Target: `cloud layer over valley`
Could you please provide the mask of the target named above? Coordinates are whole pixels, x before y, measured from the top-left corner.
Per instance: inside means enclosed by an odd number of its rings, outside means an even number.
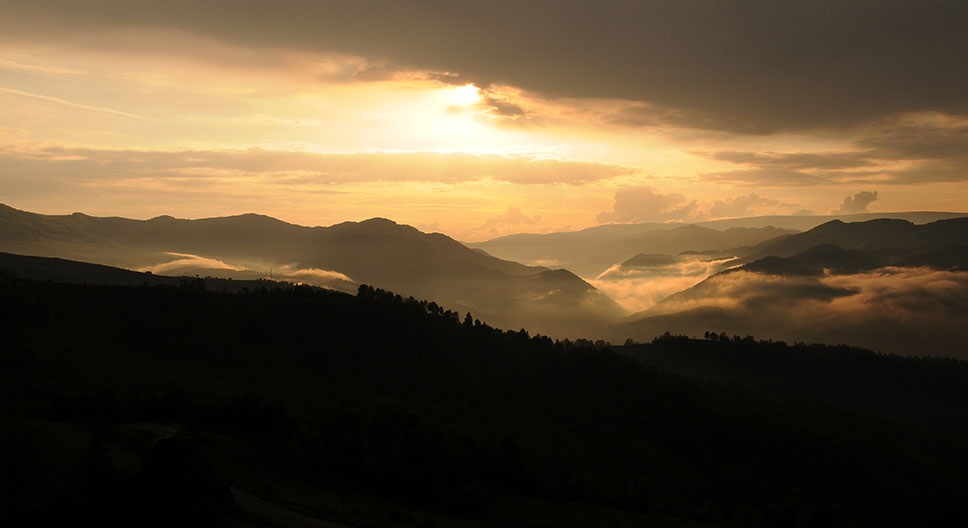
[[[636,339],[650,339],[652,333],[665,326],[672,332],[701,337],[706,330],[778,340],[852,344],[886,352],[910,355],[935,355],[967,357],[968,336],[954,331],[968,315],[968,272],[920,268],[888,267],[865,273],[812,276],[786,276],[744,271],[736,271],[713,276],[693,288],[669,297],[644,314],[642,319],[621,325],[616,331],[629,333],[638,332]]]

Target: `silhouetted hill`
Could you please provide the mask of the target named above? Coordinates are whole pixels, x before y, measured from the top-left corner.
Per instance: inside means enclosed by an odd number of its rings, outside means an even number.
[[[640,253],[622,263],[622,267],[645,267],[668,266],[676,263],[680,260],[676,256],[661,254],[648,254]]]
[[[0,272],[24,279],[65,283],[101,285],[134,286],[186,286],[213,291],[236,292],[272,287],[293,286],[291,284],[263,279],[240,280],[203,276],[172,276],[133,271],[114,267],[50,257],[41,257],[18,255],[0,252]]]
[[[789,229],[799,231],[806,231],[833,220],[838,220],[849,223],[860,222],[876,219],[899,219],[918,224],[924,224],[945,219],[968,217],[968,213],[958,212],[912,211],[908,212],[876,212],[845,214],[813,215],[773,215],[697,222],[696,225],[718,229],[724,229],[732,227],[759,227],[772,226],[783,229]]]
[[[832,244],[822,244],[788,258],[772,256],[762,258],[733,270],[742,270],[780,275],[822,275],[827,272],[834,273],[856,273],[884,267],[898,260],[894,251],[886,250],[871,251],[867,250],[848,250]]]
[[[616,351],[604,344],[557,342],[520,331],[501,331],[430,304],[362,285],[357,296],[290,285],[233,295],[181,286],[125,287],[29,281],[0,273],[0,474],[0,505],[12,525],[141,526],[157,511],[183,526],[221,514],[223,526],[268,525],[291,509],[303,526],[314,518],[352,526],[805,526],[952,526],[968,515],[962,493],[968,486],[968,459],[961,454],[968,429],[968,366],[961,361],[885,356],[854,348],[798,345],[742,339],[692,340],[670,336]],[[233,508],[220,482],[227,482],[237,499]]]
[[[885,251],[897,257],[919,254],[927,256],[934,252],[968,246],[968,218],[957,218],[937,221],[921,225],[898,219],[878,219],[861,222],[845,223],[836,219],[805,232],[781,239],[764,242],[744,252],[741,262],[746,263],[768,256],[781,257],[791,257],[822,245],[832,245],[846,250]]]
[[[342,289],[361,283],[373,284],[416,297],[430,298],[460,312],[469,312],[489,322],[507,327],[529,327],[545,333],[574,337],[621,316],[624,310],[584,281],[571,273],[546,273],[548,268],[527,266],[497,258],[469,248],[444,235],[423,233],[414,228],[377,218],[359,222],[347,222],[328,227],[303,227],[256,214],[194,220],[186,220],[163,216],[144,221],[116,218],[97,218],[78,213],[61,216],[38,215],[0,205],[0,250],[23,254],[59,257],[135,269],[164,269],[168,274],[209,275],[246,279],[268,276],[271,267],[276,277]]]
[[[780,275],[821,275],[825,273],[848,274],[874,270],[888,266],[909,267],[926,267],[942,270],[955,270],[968,271],[968,245],[935,249],[881,249],[875,250],[853,249],[845,249],[832,244],[823,244],[787,258],[774,256],[764,257],[730,271],[742,270]]]

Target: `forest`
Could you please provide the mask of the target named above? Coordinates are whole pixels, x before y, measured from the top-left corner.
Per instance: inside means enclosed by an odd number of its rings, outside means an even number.
[[[968,363],[953,359],[884,355],[851,347],[765,341],[708,330],[705,340],[665,334],[647,343],[555,340],[523,330],[503,330],[429,302],[362,285],[356,295],[266,281],[234,293],[206,289],[204,280],[184,280],[178,285],[117,286],[26,280],[4,272],[0,277],[0,502],[6,518],[35,526],[266,526],[275,522],[246,507],[248,496],[328,526],[964,526],[967,517]]]

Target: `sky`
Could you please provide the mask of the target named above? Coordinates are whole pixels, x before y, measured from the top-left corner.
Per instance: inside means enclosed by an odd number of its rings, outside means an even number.
[[[813,214],[915,210],[966,211],[968,191],[968,2],[823,0],[807,2],[683,0],[667,1],[492,0],[488,1],[274,1],[0,0],[0,202],[28,211],[147,218],[165,214],[191,219],[254,212],[305,225],[327,225],[379,216],[472,242],[512,233],[572,230],[605,223],[694,221],[768,214]]]

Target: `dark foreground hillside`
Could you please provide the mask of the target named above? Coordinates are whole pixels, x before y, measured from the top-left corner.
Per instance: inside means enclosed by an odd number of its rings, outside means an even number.
[[[520,331],[503,332],[439,307],[362,286],[358,297],[306,288],[259,289],[237,294],[205,291],[200,285],[123,287],[37,282],[0,275],[0,318],[4,337],[0,361],[0,507],[12,525],[235,526],[963,526],[967,517],[968,463],[963,447],[968,439],[968,365],[958,361],[891,357],[843,347],[795,346],[738,339],[691,340],[666,337],[649,344],[613,348],[555,342]]]

